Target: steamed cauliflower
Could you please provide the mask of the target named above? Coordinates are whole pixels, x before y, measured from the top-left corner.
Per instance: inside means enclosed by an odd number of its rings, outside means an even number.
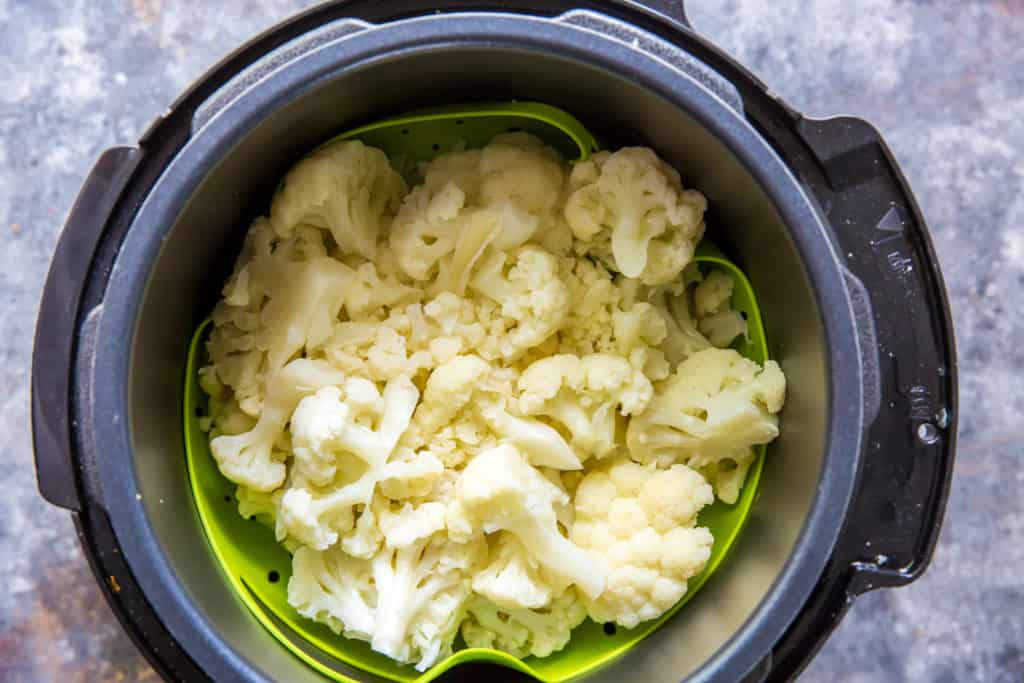
[[[711,533],[705,528],[695,526],[697,515],[703,507],[712,503],[714,498],[711,488],[700,474],[682,464],[663,470],[625,460],[587,474],[579,484],[575,498],[575,516],[571,536],[574,543],[591,551],[607,577],[607,587],[597,598],[586,597],[585,603],[590,617],[599,622],[613,622],[631,629],[641,622],[656,618],[671,608],[686,592],[688,579],[700,572],[709,559],[713,540]]]
[[[691,355],[663,385],[645,412],[632,419],[627,430],[626,441],[630,456],[640,462],[656,462],[662,465],[679,461],[700,471],[714,486],[717,496],[728,503],[734,503],[754,457],[753,446],[770,442],[779,435],[777,412],[781,410],[785,395],[785,378],[776,361],[767,361],[762,367],[731,349],[706,349]]]
[[[745,318],[732,309],[733,281],[723,273],[699,269],[692,256],[703,231],[704,197],[683,187],[678,174],[647,148],[598,153],[572,167],[531,134],[509,132],[481,149],[458,149],[419,166],[411,190],[382,152],[357,142],[331,142],[299,162],[284,179],[266,217],[255,220],[212,316],[208,365],[198,375],[210,407],[202,422],[220,472],[237,485],[238,512],[269,526],[293,557],[287,600],[301,614],[422,672],[451,654],[458,635],[469,646],[497,648],[518,657],[544,657],[564,648],[584,618],[633,627],[669,612],[708,561],[714,540],[697,515],[716,499],[735,501],[755,450],[776,436],[786,383],[777,364],[758,365],[725,348],[747,332]]]
[[[707,201],[699,192],[683,189],[678,173],[647,148],[624,148],[614,153],[602,152],[575,166],[569,181],[574,190],[566,203],[565,218],[582,253],[592,253],[626,277],[639,279],[646,285],[664,284],[676,278],[691,260],[697,243],[703,235],[703,216]]]

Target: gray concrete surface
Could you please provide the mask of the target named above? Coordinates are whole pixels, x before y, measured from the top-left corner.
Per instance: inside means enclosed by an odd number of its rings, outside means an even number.
[[[1023,324],[1019,315],[1024,272],[1024,3],[1020,0],[812,0],[690,0],[690,13],[697,27],[749,65],[796,107],[810,114],[852,113],[869,118],[884,132],[912,182],[932,227],[953,303],[961,355],[962,387],[961,442],[954,485],[940,546],[929,574],[908,589],[875,592],[860,599],[802,679],[811,682],[1024,682],[1024,448]],[[28,418],[29,359],[36,307],[52,249],[64,217],[94,159],[106,146],[131,142],[194,77],[241,41],[309,3],[298,0],[0,0],[0,471],[4,472],[0,509],[0,572],[7,584],[0,592],[0,681],[143,681],[156,679],[108,612],[80,551],[68,515],[45,504],[36,494]]]

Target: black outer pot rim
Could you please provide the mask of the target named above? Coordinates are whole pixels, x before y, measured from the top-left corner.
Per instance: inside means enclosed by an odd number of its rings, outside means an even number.
[[[264,115],[332,77],[341,63],[349,70],[407,51],[441,49],[448,45],[506,46],[550,52],[552,45],[560,45],[558,56],[594,60],[621,73],[627,73],[681,107],[725,143],[743,161],[768,194],[791,231],[813,285],[824,324],[825,342],[832,352],[829,362],[829,437],[815,501],[792,555],[773,587],[741,630],[691,678],[696,681],[740,679],[768,655],[803,605],[824,568],[841,529],[858,474],[862,420],[860,354],[850,304],[834,249],[816,212],[788,168],[749,123],[696,82],[663,63],[593,33],[576,32],[535,17],[477,13],[415,19],[358,34],[305,55],[246,92],[196,134],[172,160],[138,212],[120,250],[110,276],[97,331],[97,339],[132,339],[147,277],[160,253],[162,232],[168,229],[207,171]],[[130,357],[116,346],[99,344],[93,366],[84,373],[106,380],[92,385],[93,425],[96,453],[121,454],[98,459],[104,503],[124,555],[149,601],[183,650],[215,681],[265,679],[242,655],[222,643],[173,572],[140,503],[128,429]],[[460,21],[459,34],[451,34],[450,21]],[[849,362],[832,363],[837,356]]]

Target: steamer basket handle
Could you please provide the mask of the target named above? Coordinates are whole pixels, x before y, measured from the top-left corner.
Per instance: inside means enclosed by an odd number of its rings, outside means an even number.
[[[81,505],[76,478],[71,439],[71,367],[76,341],[76,321],[80,313],[79,302],[95,250],[117,200],[138,162],[140,150],[129,147],[116,147],[106,151],[96,162],[71,210],[56,248],[43,292],[36,327],[32,364],[31,397],[31,421],[37,480],[40,493],[49,503],[80,512]]]

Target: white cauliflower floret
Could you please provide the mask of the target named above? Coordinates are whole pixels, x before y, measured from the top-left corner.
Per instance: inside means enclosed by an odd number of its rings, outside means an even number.
[[[683,190],[678,173],[647,148],[625,148],[613,153],[601,152],[576,165],[570,178],[570,185],[575,189],[565,205],[565,217],[584,253],[592,252],[627,277],[641,279],[646,285],[662,284],[675,279],[692,258],[696,244],[703,235],[703,215],[707,202],[699,192]]]
[[[317,443],[329,453],[345,453],[359,460],[358,468],[350,466],[356,477],[322,493],[311,487],[292,487],[284,495],[278,517],[278,537],[288,536],[321,550],[333,545],[338,539],[338,532],[351,528],[351,523],[339,530],[332,522],[341,514],[346,521],[351,518],[353,505],[370,503],[378,482],[385,474],[387,461],[410,422],[419,394],[418,390],[406,376],[399,376],[388,383],[381,397],[372,384],[363,380],[349,381],[345,387],[345,396],[337,389],[329,389],[317,404],[317,409],[331,413],[310,426],[300,426],[300,432],[308,433],[319,430]],[[325,454],[318,457],[321,461],[329,459],[330,455]],[[300,418],[311,413],[300,413]]]
[[[604,457],[615,449],[616,414],[631,415],[642,412],[650,401],[653,394],[653,387],[644,374],[631,366],[627,360],[610,354],[592,354],[586,356],[556,355],[534,362],[519,377],[519,409],[525,415],[543,415],[562,425],[571,434],[573,446],[584,456]]]
[[[324,255],[319,229],[305,227],[275,249],[269,224],[264,218],[254,223],[233,276],[225,287],[226,298],[215,308],[212,318],[214,326],[207,344],[213,371],[221,382],[231,388],[239,407],[249,415],[259,416],[267,384],[280,369],[300,351],[319,347],[329,337],[342,305],[344,293],[355,275],[346,265]],[[297,245],[315,241],[315,247]],[[292,260],[296,254],[305,260]]]
[[[503,252],[492,252],[481,264],[471,283],[471,289],[498,303],[501,308],[501,315],[514,321],[514,325],[506,332],[507,338],[503,340],[502,354],[507,360],[530,348],[539,345],[561,328],[570,307],[569,291],[559,275],[557,258],[540,248],[528,245],[512,253],[511,258]]]
[[[385,467],[380,484],[380,490],[387,497],[394,500],[428,496],[438,482],[445,469],[444,465],[436,455],[426,450],[415,452],[411,449],[399,446]]]
[[[554,588],[549,577],[545,576],[538,562],[512,534],[502,532],[498,534],[497,550],[493,554],[487,566],[474,576],[471,584],[474,592],[487,598],[498,607],[509,609],[531,609],[544,607],[550,603],[554,594],[562,592],[566,586],[556,581]]]
[[[747,324],[741,313],[731,308],[731,301],[735,285],[733,278],[720,270],[712,269],[694,289],[694,305],[700,331],[715,347],[726,348],[738,337],[747,334]]]
[[[276,519],[277,511],[283,491],[279,489],[270,492],[253,490],[239,484],[234,495],[238,502],[238,511],[241,517],[248,519],[253,518],[265,525],[272,528]]]
[[[457,413],[465,408],[476,392],[481,381],[490,373],[491,367],[487,362],[475,355],[468,355],[456,357],[434,369],[426,383],[422,400],[416,411],[415,420],[418,426],[426,432],[431,433],[450,423]]]
[[[554,215],[564,181],[564,172],[557,154],[534,137],[523,134],[500,135],[483,149],[452,152],[441,156],[425,166],[423,182],[410,192],[398,213],[390,234],[390,244],[404,272],[416,280],[428,280],[436,276],[436,288],[463,294],[473,268],[487,247],[502,251],[518,247],[531,238],[541,224],[549,222]]]
[[[465,544],[453,542],[439,532],[424,537],[411,532],[392,539],[371,561],[374,583],[377,589],[376,623],[370,647],[400,662],[417,662],[416,668],[422,671],[430,667],[440,658],[449,654],[461,619],[462,607],[469,595],[468,576],[476,569],[483,557],[483,544],[480,538]],[[446,603],[447,611],[441,611],[431,605],[438,601]],[[432,527],[423,525],[420,530],[425,533]]]
[[[682,462],[699,471],[712,483],[719,498],[729,503],[735,502],[753,457],[752,446],[770,442],[779,435],[777,414],[782,408],[785,395],[785,378],[776,361],[767,361],[762,367],[731,349],[707,349],[691,355],[659,389],[647,410],[630,421],[625,437],[630,457],[640,462]]]
[[[367,146],[358,141],[338,141],[319,149],[295,165],[285,177],[271,207],[270,220],[279,236],[287,238],[299,224],[307,224],[330,230],[342,254],[357,254],[371,260],[375,257],[378,237],[390,224],[393,213],[407,190],[405,184],[381,150]]]
[[[323,552],[307,547],[299,547],[294,554],[292,562],[292,575],[288,583],[288,602],[303,616],[326,624],[335,632],[350,638],[370,641],[374,632],[377,595],[370,564],[367,560],[350,556],[336,547]]]
[[[306,395],[345,381],[344,374],[322,361],[298,359],[285,366],[274,378],[258,421],[250,431],[234,435],[223,435],[213,438],[210,443],[211,451],[222,473],[230,480],[256,491],[272,491],[283,483],[286,475],[285,454],[278,456],[273,452],[274,446],[299,401]]]
[[[589,616],[597,622],[614,622],[627,628],[660,616],[670,609],[687,591],[687,580],[701,571],[710,557],[713,538],[708,529],[695,526],[698,511],[714,501],[712,489],[697,472],[683,465],[674,465],[665,471],[624,460],[586,475],[576,489],[575,514],[571,537],[576,544],[591,551],[607,578],[606,588],[598,597],[584,599]]]
[[[418,508],[409,505],[392,512],[385,503],[376,503],[377,515],[385,529],[385,543],[368,558],[353,557],[337,546],[322,552],[308,547],[298,548],[293,559],[293,574],[288,587],[288,601],[304,616],[323,622],[345,636],[369,641],[373,649],[403,663],[416,662],[416,669],[424,670],[449,654],[463,614],[463,605],[469,595],[468,577],[483,559],[482,539],[466,544],[452,543],[442,534],[444,513],[441,503],[429,503]]]
[[[546,607],[533,610],[501,608],[483,596],[474,596],[466,605],[466,618],[461,627],[462,637],[468,646],[498,649],[520,658],[530,656],[545,657],[564,648],[569,641],[572,630],[586,618],[586,609],[577,597],[575,591],[569,589],[556,598]]]
[[[690,296],[683,282],[668,286],[651,288],[647,295],[651,304],[666,326],[667,334],[660,347],[670,365],[674,367],[694,353],[712,347],[711,343],[699,330],[690,309]]]
[[[382,272],[378,263],[364,263],[357,265],[350,283],[342,290],[345,310],[351,319],[356,320],[368,317],[390,307],[410,304],[423,298],[424,292],[419,288],[403,284],[396,273]],[[389,250],[382,245],[380,250],[383,254]]]
[[[539,420],[511,415],[503,407],[496,405],[484,405],[480,411],[483,418],[502,441],[517,446],[533,466],[554,468],[560,470],[575,470],[583,468],[580,458],[557,430]]]
[[[509,445],[502,445],[477,455],[466,467],[460,480],[455,500],[448,510],[449,535],[454,539],[471,537],[475,532],[491,533],[504,530],[517,538],[541,567],[556,580],[577,585],[585,595],[596,596],[603,590],[604,578],[594,569],[592,559],[560,533],[554,507],[568,500],[568,495],[527,463],[516,449]]]

